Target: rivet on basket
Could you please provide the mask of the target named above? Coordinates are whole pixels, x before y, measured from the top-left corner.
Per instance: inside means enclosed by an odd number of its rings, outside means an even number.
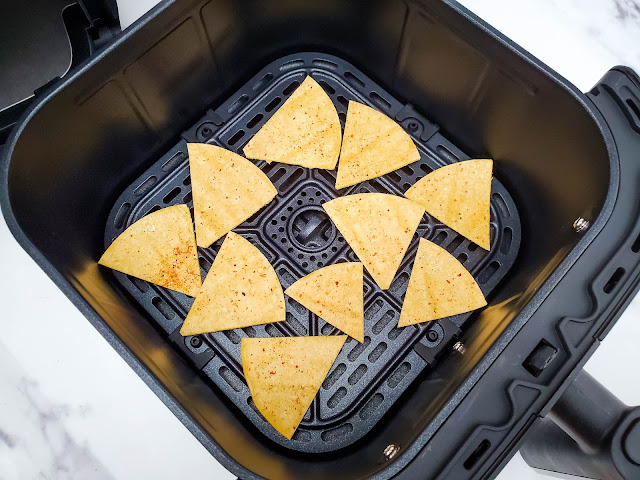
[[[386,459],[390,460],[399,452],[400,448],[394,444],[390,444],[384,449],[383,453]]]

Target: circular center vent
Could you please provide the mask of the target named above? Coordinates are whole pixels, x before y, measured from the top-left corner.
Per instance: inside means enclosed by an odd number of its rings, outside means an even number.
[[[294,245],[303,250],[314,252],[318,252],[324,249],[333,242],[336,236],[336,229],[326,212],[319,206],[310,205],[300,209],[292,215],[288,223],[288,235]]]

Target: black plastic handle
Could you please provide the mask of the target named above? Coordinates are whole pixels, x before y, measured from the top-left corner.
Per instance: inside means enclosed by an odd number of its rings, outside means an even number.
[[[523,458],[531,467],[542,470],[604,480],[640,478],[640,407],[628,407],[586,372],[582,371],[554,406],[546,418],[536,425],[527,436],[526,441],[520,450]]]

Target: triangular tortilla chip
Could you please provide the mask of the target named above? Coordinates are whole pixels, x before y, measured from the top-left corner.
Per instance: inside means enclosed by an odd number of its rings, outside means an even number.
[[[232,152],[213,145],[203,144],[187,144],[188,148],[194,210],[197,245],[206,248],[250,217],[273,199],[278,192],[264,173],[248,160]]]
[[[425,239],[420,239],[419,246],[403,304],[398,327],[402,327],[428,321],[435,320],[471,311],[486,305],[485,297],[474,279],[458,260],[445,250],[433,243]]]
[[[155,284],[192,296],[196,295],[201,285],[201,278],[193,226],[189,210],[186,205],[176,205],[159,210],[144,217],[130,226],[115,239],[99,260],[99,264]]]
[[[346,340],[347,336],[308,337],[242,338],[241,355],[244,374],[255,405],[270,424],[287,439],[291,438],[308,409]]]
[[[321,86],[312,78],[308,76],[303,82],[245,146],[243,152],[247,158],[297,165],[309,168],[334,169],[340,152],[341,140],[341,128],[338,115],[334,105]]]
[[[419,205],[409,200],[392,195],[379,193],[368,193],[340,197],[322,205],[341,233],[372,276],[381,289],[388,289],[404,256],[424,213],[424,209]]]
[[[425,207],[427,212],[457,232],[486,250],[490,250],[490,207],[492,172],[493,160],[469,160],[445,166],[432,172],[417,182],[405,193],[406,197]]]
[[[273,268],[263,254],[252,243],[231,231],[227,236],[179,332],[184,336],[240,328],[285,320],[285,306],[282,288]]]
[[[350,262],[331,265],[317,270],[298,280],[286,290],[285,294],[292,298],[324,320],[360,342],[364,341],[363,279],[363,268],[360,262]]]
[[[350,100],[346,121],[335,187],[339,189],[367,180],[381,176],[419,160],[420,155],[409,135],[403,130],[401,126],[385,115],[372,108]]]

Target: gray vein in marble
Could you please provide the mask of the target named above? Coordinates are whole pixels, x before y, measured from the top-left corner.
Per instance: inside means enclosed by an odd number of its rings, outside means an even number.
[[[616,18],[623,21],[628,20],[636,20],[640,19],[640,4],[635,0],[613,0],[616,8],[617,13]]]
[[[66,421],[87,415],[89,411],[86,407],[52,403],[42,393],[37,383],[24,372],[4,346],[0,342],[0,384],[2,384],[2,397],[0,404],[0,479],[28,479],[37,478],[49,480],[77,479],[98,480],[113,480],[112,475],[87,446],[79,443],[71,436],[65,425]]]
[[[13,436],[9,434],[3,430],[0,429],[0,441],[4,443],[11,449],[13,449],[16,445],[16,441]]]

